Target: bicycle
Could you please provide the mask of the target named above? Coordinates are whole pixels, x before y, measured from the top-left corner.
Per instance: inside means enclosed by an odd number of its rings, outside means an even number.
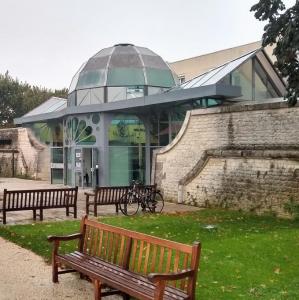
[[[162,194],[158,190],[147,187],[140,186],[137,181],[133,181],[131,186],[128,192],[121,197],[119,207],[122,213],[127,216],[132,216],[136,214],[141,206],[143,212],[147,209],[152,213],[159,213],[163,210],[164,204],[164,200]]]

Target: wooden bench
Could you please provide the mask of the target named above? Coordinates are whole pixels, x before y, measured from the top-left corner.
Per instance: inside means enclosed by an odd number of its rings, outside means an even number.
[[[6,216],[7,212],[29,210],[33,210],[33,219],[36,220],[37,212],[41,221],[43,220],[43,209],[62,208],[66,208],[66,214],[68,217],[71,212],[77,219],[77,199],[78,187],[73,188],[49,189],[25,190],[10,190],[4,189],[3,200],[2,207],[0,207],[0,211],[2,211],[2,218],[3,224],[6,224]],[[73,208],[73,211],[70,211],[70,208]]]
[[[86,217],[82,218],[80,233],[67,236],[49,236],[48,241],[53,242],[52,263],[52,282],[58,282],[58,275],[71,272],[79,272],[82,278],[87,275],[93,282],[95,299],[98,300],[102,297],[114,294],[122,294],[124,299],[129,299],[129,296],[139,299],[170,300],[195,300],[195,292],[200,253],[200,243],[196,242],[191,246],[120,228],[90,220]],[[67,254],[58,254],[60,241],[68,241],[78,239],[78,250]],[[64,269],[57,269],[63,265]]]
[[[132,186],[113,186],[111,187],[96,187],[92,193],[88,193],[88,192],[85,193],[86,197],[86,214],[89,215],[89,207],[92,206],[93,208],[94,217],[98,215],[98,206],[101,205],[115,205],[116,211],[117,214],[119,210],[119,203],[121,198],[124,194],[128,192],[131,187]],[[138,189],[142,192],[143,189],[152,189],[152,190],[156,189],[156,185],[145,185],[143,186],[138,186]]]

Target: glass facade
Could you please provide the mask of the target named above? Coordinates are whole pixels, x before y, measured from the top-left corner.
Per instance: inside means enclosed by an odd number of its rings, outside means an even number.
[[[129,185],[133,179],[145,183],[145,152],[146,140],[145,127],[142,121],[137,116],[131,115],[117,115],[112,120],[109,127],[109,151],[110,185]]]
[[[94,145],[96,142],[96,132],[99,131],[99,126],[98,124],[100,120],[100,116],[97,112],[96,114],[81,115],[77,117],[71,117],[64,121],[64,131],[65,133],[64,138],[66,146],[77,145]]]
[[[269,77],[260,64],[256,59],[254,63],[255,69],[254,77],[255,95],[255,99],[258,100],[272,98],[276,98],[280,96],[281,96],[275,89]]]
[[[63,184],[64,168],[63,160],[64,161],[63,155],[64,157],[63,151],[63,147],[52,147],[51,150],[51,183],[56,184]]]
[[[26,127],[30,128],[36,138],[41,142],[50,146],[62,146],[63,144],[63,123],[58,121],[54,122],[48,121],[50,122],[42,122],[30,124],[27,124]]]
[[[252,61],[250,58],[250,60],[243,64],[238,68],[234,71],[233,71],[231,75],[231,79],[232,85],[241,86],[242,92],[242,99],[253,99],[253,95],[252,76]]]

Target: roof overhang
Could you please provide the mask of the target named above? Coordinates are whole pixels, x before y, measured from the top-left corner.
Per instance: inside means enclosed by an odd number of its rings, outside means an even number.
[[[164,93],[126,100],[93,105],[68,107],[59,111],[29,116],[25,116],[14,119],[14,123],[18,125],[29,123],[58,119],[71,115],[99,112],[116,112],[120,111],[125,112],[131,112],[149,109],[160,105],[169,106],[178,103],[189,102],[187,101],[205,98],[222,99],[233,99],[241,96],[241,88],[237,86],[221,85],[214,84],[188,89],[174,89]]]

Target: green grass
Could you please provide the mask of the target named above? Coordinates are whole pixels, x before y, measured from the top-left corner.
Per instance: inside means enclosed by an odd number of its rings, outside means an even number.
[[[103,222],[181,242],[190,244],[199,239],[202,243],[202,252],[196,299],[274,299],[299,299],[299,221],[283,220],[268,216],[260,216],[220,210],[203,210],[195,213],[157,216],[153,215],[140,216],[131,218],[123,217],[117,217],[101,218]],[[66,221],[62,222],[26,225],[4,226],[0,227],[0,236],[10,240],[41,255],[49,262],[50,248],[45,236],[52,234],[67,234],[77,232],[79,228],[79,221]],[[71,243],[66,243],[61,251],[70,251],[75,245]],[[213,224],[216,228],[208,229],[204,228],[209,224]]]

